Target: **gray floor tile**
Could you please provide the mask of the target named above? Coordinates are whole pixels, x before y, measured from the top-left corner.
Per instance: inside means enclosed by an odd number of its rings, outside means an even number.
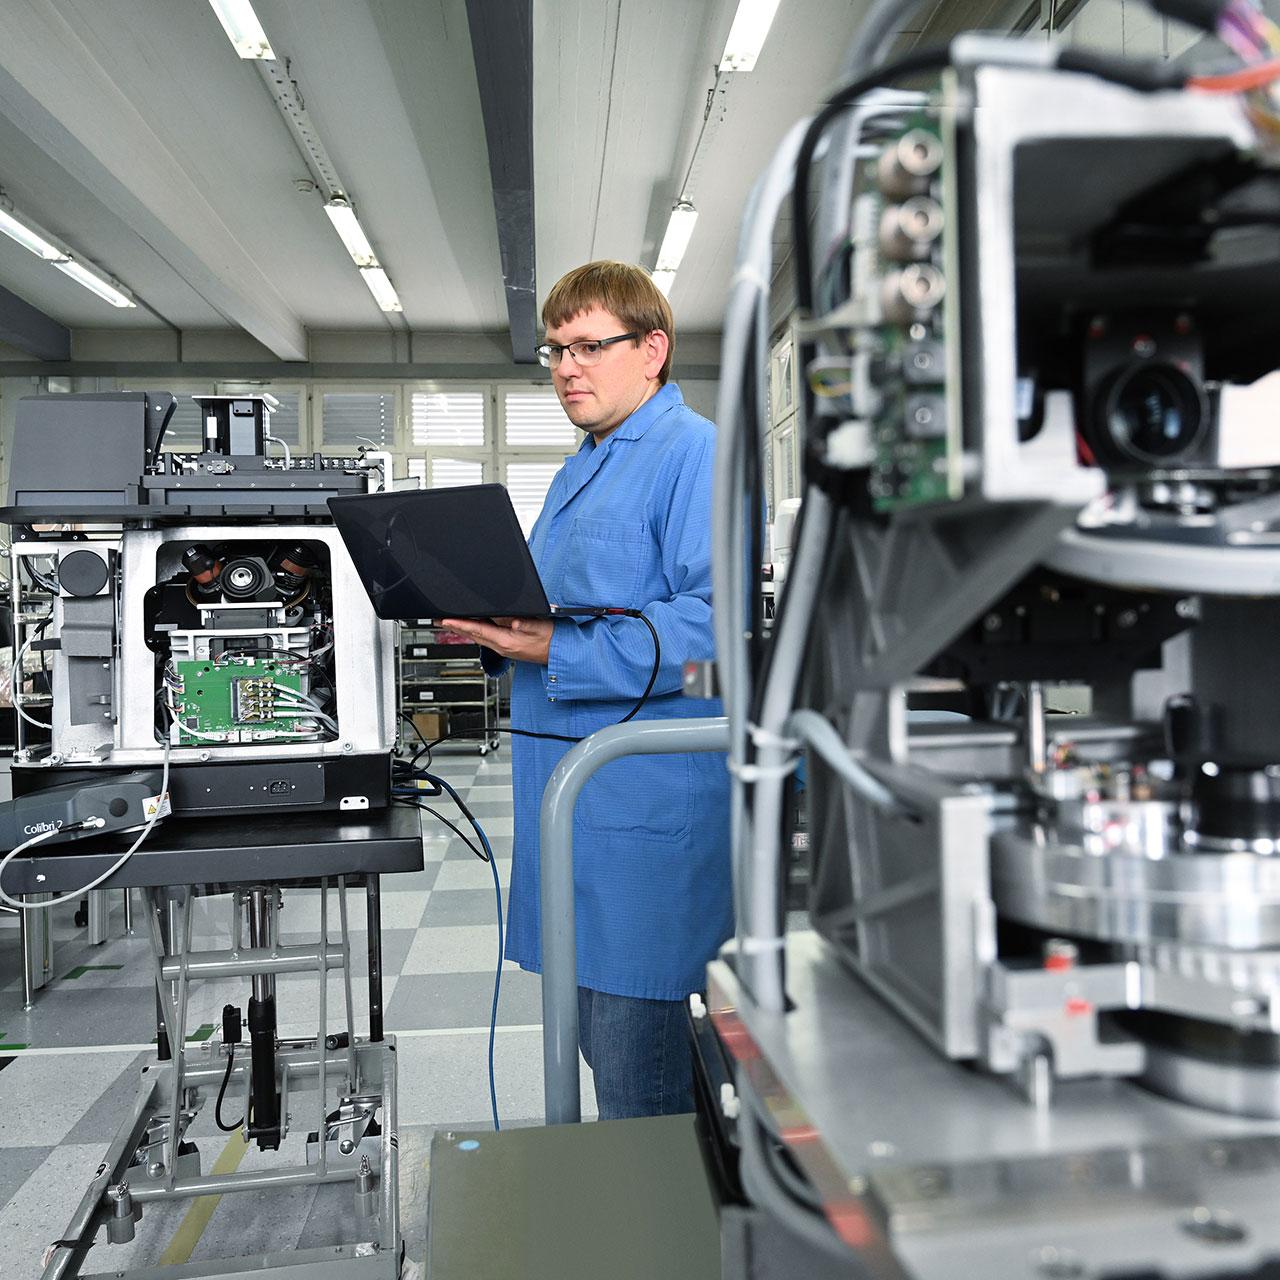
[[[423,871],[397,875],[393,881],[388,877],[383,884],[395,884],[397,892],[426,892],[433,888],[437,878],[442,859],[428,862]],[[361,921],[364,917],[363,905],[361,911]]]
[[[51,1151],[0,1211],[0,1237],[4,1251],[4,1274],[14,1280],[32,1280],[41,1274],[40,1259],[49,1242],[60,1237],[92,1177],[103,1151],[98,1144],[79,1145],[65,1144]]]
[[[0,1110],[0,1148],[39,1147],[61,1142],[88,1113],[96,1100],[116,1083],[120,1075],[136,1058],[132,1052],[49,1056],[20,1056],[0,1073],[0,1087],[7,1102]]]
[[[496,834],[489,829],[489,825],[486,821],[482,826],[489,840],[489,845],[494,855],[500,862],[512,856],[512,838],[510,834],[502,835]],[[477,854],[460,841],[454,841],[448,849],[444,861],[477,860]],[[481,842],[475,840],[477,847],[483,849]]]
[[[38,1046],[57,1046],[139,1044],[150,1043],[155,1034],[155,1004],[147,990],[140,986],[122,986],[109,990],[96,990],[80,987],[75,983],[63,983],[37,993],[34,1009],[29,1013],[6,1011],[0,1018],[7,1036],[19,1041]]]
[[[479,779],[468,791],[466,797],[469,807],[473,808],[476,803],[494,802],[505,803],[509,812],[512,801],[512,788],[509,782],[492,782],[486,779]]]
[[[446,890],[488,888],[492,893],[492,878],[489,865],[471,856],[469,860],[448,860],[442,864],[433,891]],[[500,882],[503,888],[504,897],[510,881],[511,859],[499,857],[497,861]]]
[[[473,804],[468,799],[468,807],[484,827],[486,818],[510,820],[512,815],[512,801],[508,799],[493,799],[491,800],[480,800]]]
[[[101,1143],[104,1149],[115,1136],[120,1126],[130,1115],[137,1096],[141,1068],[155,1058],[153,1052],[143,1052],[127,1063],[117,1077],[93,1103],[67,1134],[64,1141],[71,1143]]]
[[[0,1205],[6,1205],[18,1190],[49,1156],[54,1149],[49,1147],[8,1148],[0,1149]]]
[[[474,1027],[487,1026],[491,1009],[493,973],[476,972],[400,977],[386,1010],[387,1030],[400,1029]],[[498,1021],[504,1025],[531,1025],[541,1021],[541,992],[539,976],[519,971],[504,971]]]
[[[497,936],[496,921],[492,920],[486,924],[442,926],[420,929],[400,971],[403,976],[449,973],[478,972],[493,973],[497,958]]]
[[[495,915],[495,902],[492,887],[488,889],[436,889],[431,893],[422,921],[424,928],[458,925],[479,925],[493,922]]]
[[[401,1123],[457,1128],[468,1127],[491,1128],[487,1067],[487,1032],[400,1040],[398,1050]],[[500,1122],[505,1126],[510,1119],[544,1116],[543,1080],[540,1033],[522,1030],[498,1033],[495,1040],[494,1072]],[[594,1117],[596,1112],[591,1072],[581,1063],[581,1094],[584,1117]]]

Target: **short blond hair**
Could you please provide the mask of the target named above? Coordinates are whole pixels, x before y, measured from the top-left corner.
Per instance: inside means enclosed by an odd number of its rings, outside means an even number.
[[[645,335],[655,330],[662,330],[668,337],[668,354],[658,375],[660,385],[666,385],[670,374],[675,343],[674,322],[669,303],[642,267],[618,261],[602,260],[585,264],[567,273],[553,287],[543,304],[542,319],[545,328],[557,327],[596,306],[615,314],[629,331],[633,330]]]

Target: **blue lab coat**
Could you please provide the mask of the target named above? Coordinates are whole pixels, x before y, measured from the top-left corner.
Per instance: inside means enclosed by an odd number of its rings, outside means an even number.
[[[599,444],[589,435],[554,478],[529,543],[550,600],[557,604],[641,608],[661,638],[661,666],[653,692],[635,719],[695,718],[722,714],[719,702],[682,697],[682,663],[712,657],[710,534],[714,426],[685,405],[677,385],[667,384]],[[586,785],[577,804],[574,828],[578,984],[617,995],[674,1000],[705,987],[705,966],[732,931],[727,772],[724,754],[700,754],[628,757],[603,767]],[[516,662],[512,690],[512,727],[581,737],[620,720],[640,696],[652,670],[653,644],[646,626],[635,618],[556,621],[547,666]],[[544,787],[569,744],[513,736],[514,840],[506,955],[525,969],[540,973],[539,816]]]

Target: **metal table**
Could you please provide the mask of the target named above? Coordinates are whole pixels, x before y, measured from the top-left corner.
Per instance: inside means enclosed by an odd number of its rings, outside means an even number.
[[[223,819],[170,819],[158,824],[140,848],[110,881],[110,889],[195,884],[217,887],[254,882],[303,883],[345,874],[349,883],[366,882],[371,998],[377,997],[370,1016],[381,1034],[381,929],[379,875],[413,871],[423,868],[420,816],[415,808],[393,805],[388,808],[351,813],[316,813],[230,817]],[[65,893],[90,882],[123,853],[135,835],[84,839],[59,846],[36,846],[29,856],[17,858],[5,869],[5,889],[16,896]],[[31,1006],[36,988],[29,958],[46,951],[44,912],[24,912],[21,919],[24,963],[24,1004]]]

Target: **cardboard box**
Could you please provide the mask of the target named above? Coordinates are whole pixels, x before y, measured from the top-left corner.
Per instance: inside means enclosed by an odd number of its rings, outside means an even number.
[[[411,716],[412,721],[416,729],[422,734],[426,741],[431,742],[444,736],[448,731],[448,714],[444,711],[414,711]]]

